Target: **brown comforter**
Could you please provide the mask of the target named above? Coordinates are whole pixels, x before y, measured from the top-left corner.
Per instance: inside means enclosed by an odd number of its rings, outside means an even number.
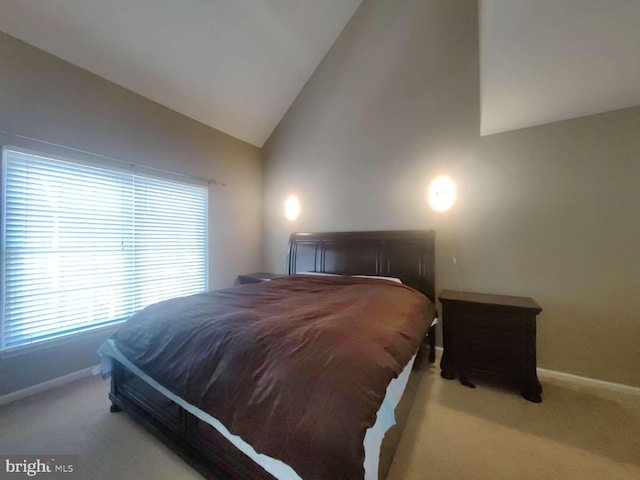
[[[384,280],[296,275],[265,283],[248,285],[169,300],[152,305],[137,313],[114,334],[115,345],[128,359],[169,390],[218,419],[233,433],[238,435],[260,452],[284,461],[304,479],[363,479],[364,437],[367,429],[374,424],[389,382],[398,375],[416,351],[428,329],[434,308],[425,296],[406,286]]]

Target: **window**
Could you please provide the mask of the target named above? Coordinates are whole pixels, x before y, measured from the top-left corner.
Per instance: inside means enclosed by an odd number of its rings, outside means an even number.
[[[6,147],[3,151],[2,200],[2,279],[0,349],[12,349],[124,321],[133,313],[149,304],[173,297],[201,292],[207,288],[207,187],[152,178],[130,173],[63,161]]]

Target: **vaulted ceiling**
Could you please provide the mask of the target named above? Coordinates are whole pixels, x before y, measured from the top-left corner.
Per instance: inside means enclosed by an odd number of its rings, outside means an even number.
[[[0,0],[0,30],[179,112],[261,148],[359,5],[361,0],[35,0]],[[640,0],[480,0],[480,25],[482,134],[493,133],[640,104]]]
[[[482,134],[489,134],[633,106],[640,105],[640,0],[482,0],[480,14],[481,36],[481,88]]]
[[[4,0],[0,0],[0,30],[194,119],[256,146],[262,146],[355,11],[362,0]]]

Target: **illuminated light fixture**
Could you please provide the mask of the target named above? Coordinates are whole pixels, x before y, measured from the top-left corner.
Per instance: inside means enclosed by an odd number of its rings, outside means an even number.
[[[298,199],[295,195],[290,195],[286,200],[284,209],[286,218],[291,221],[295,220],[298,218],[300,211],[300,203]]]
[[[454,181],[450,178],[446,176],[440,176],[432,181],[429,187],[429,204],[434,210],[443,212],[449,210],[454,204],[456,200],[456,186]]]

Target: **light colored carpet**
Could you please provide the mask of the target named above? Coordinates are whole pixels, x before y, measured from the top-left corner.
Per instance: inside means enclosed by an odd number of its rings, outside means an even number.
[[[556,479],[571,480],[610,479],[623,480],[640,479],[640,396],[619,394],[551,379],[540,378],[544,390],[542,404],[533,404],[523,399],[517,392],[479,384],[475,390],[464,387],[457,381],[448,381],[439,377],[440,370],[433,366],[422,380],[405,430],[387,480],[497,480]]]
[[[388,480],[541,479],[640,479],[640,397],[596,390],[554,380],[541,379],[544,388],[543,403],[538,405],[525,401],[516,392],[480,385],[474,391],[454,382],[439,378],[439,369],[434,366],[424,372],[412,410]],[[201,479],[199,475],[125,414],[110,414],[107,396],[109,383],[92,377],[0,408],[0,454],[79,454],[81,478],[94,480]]]

